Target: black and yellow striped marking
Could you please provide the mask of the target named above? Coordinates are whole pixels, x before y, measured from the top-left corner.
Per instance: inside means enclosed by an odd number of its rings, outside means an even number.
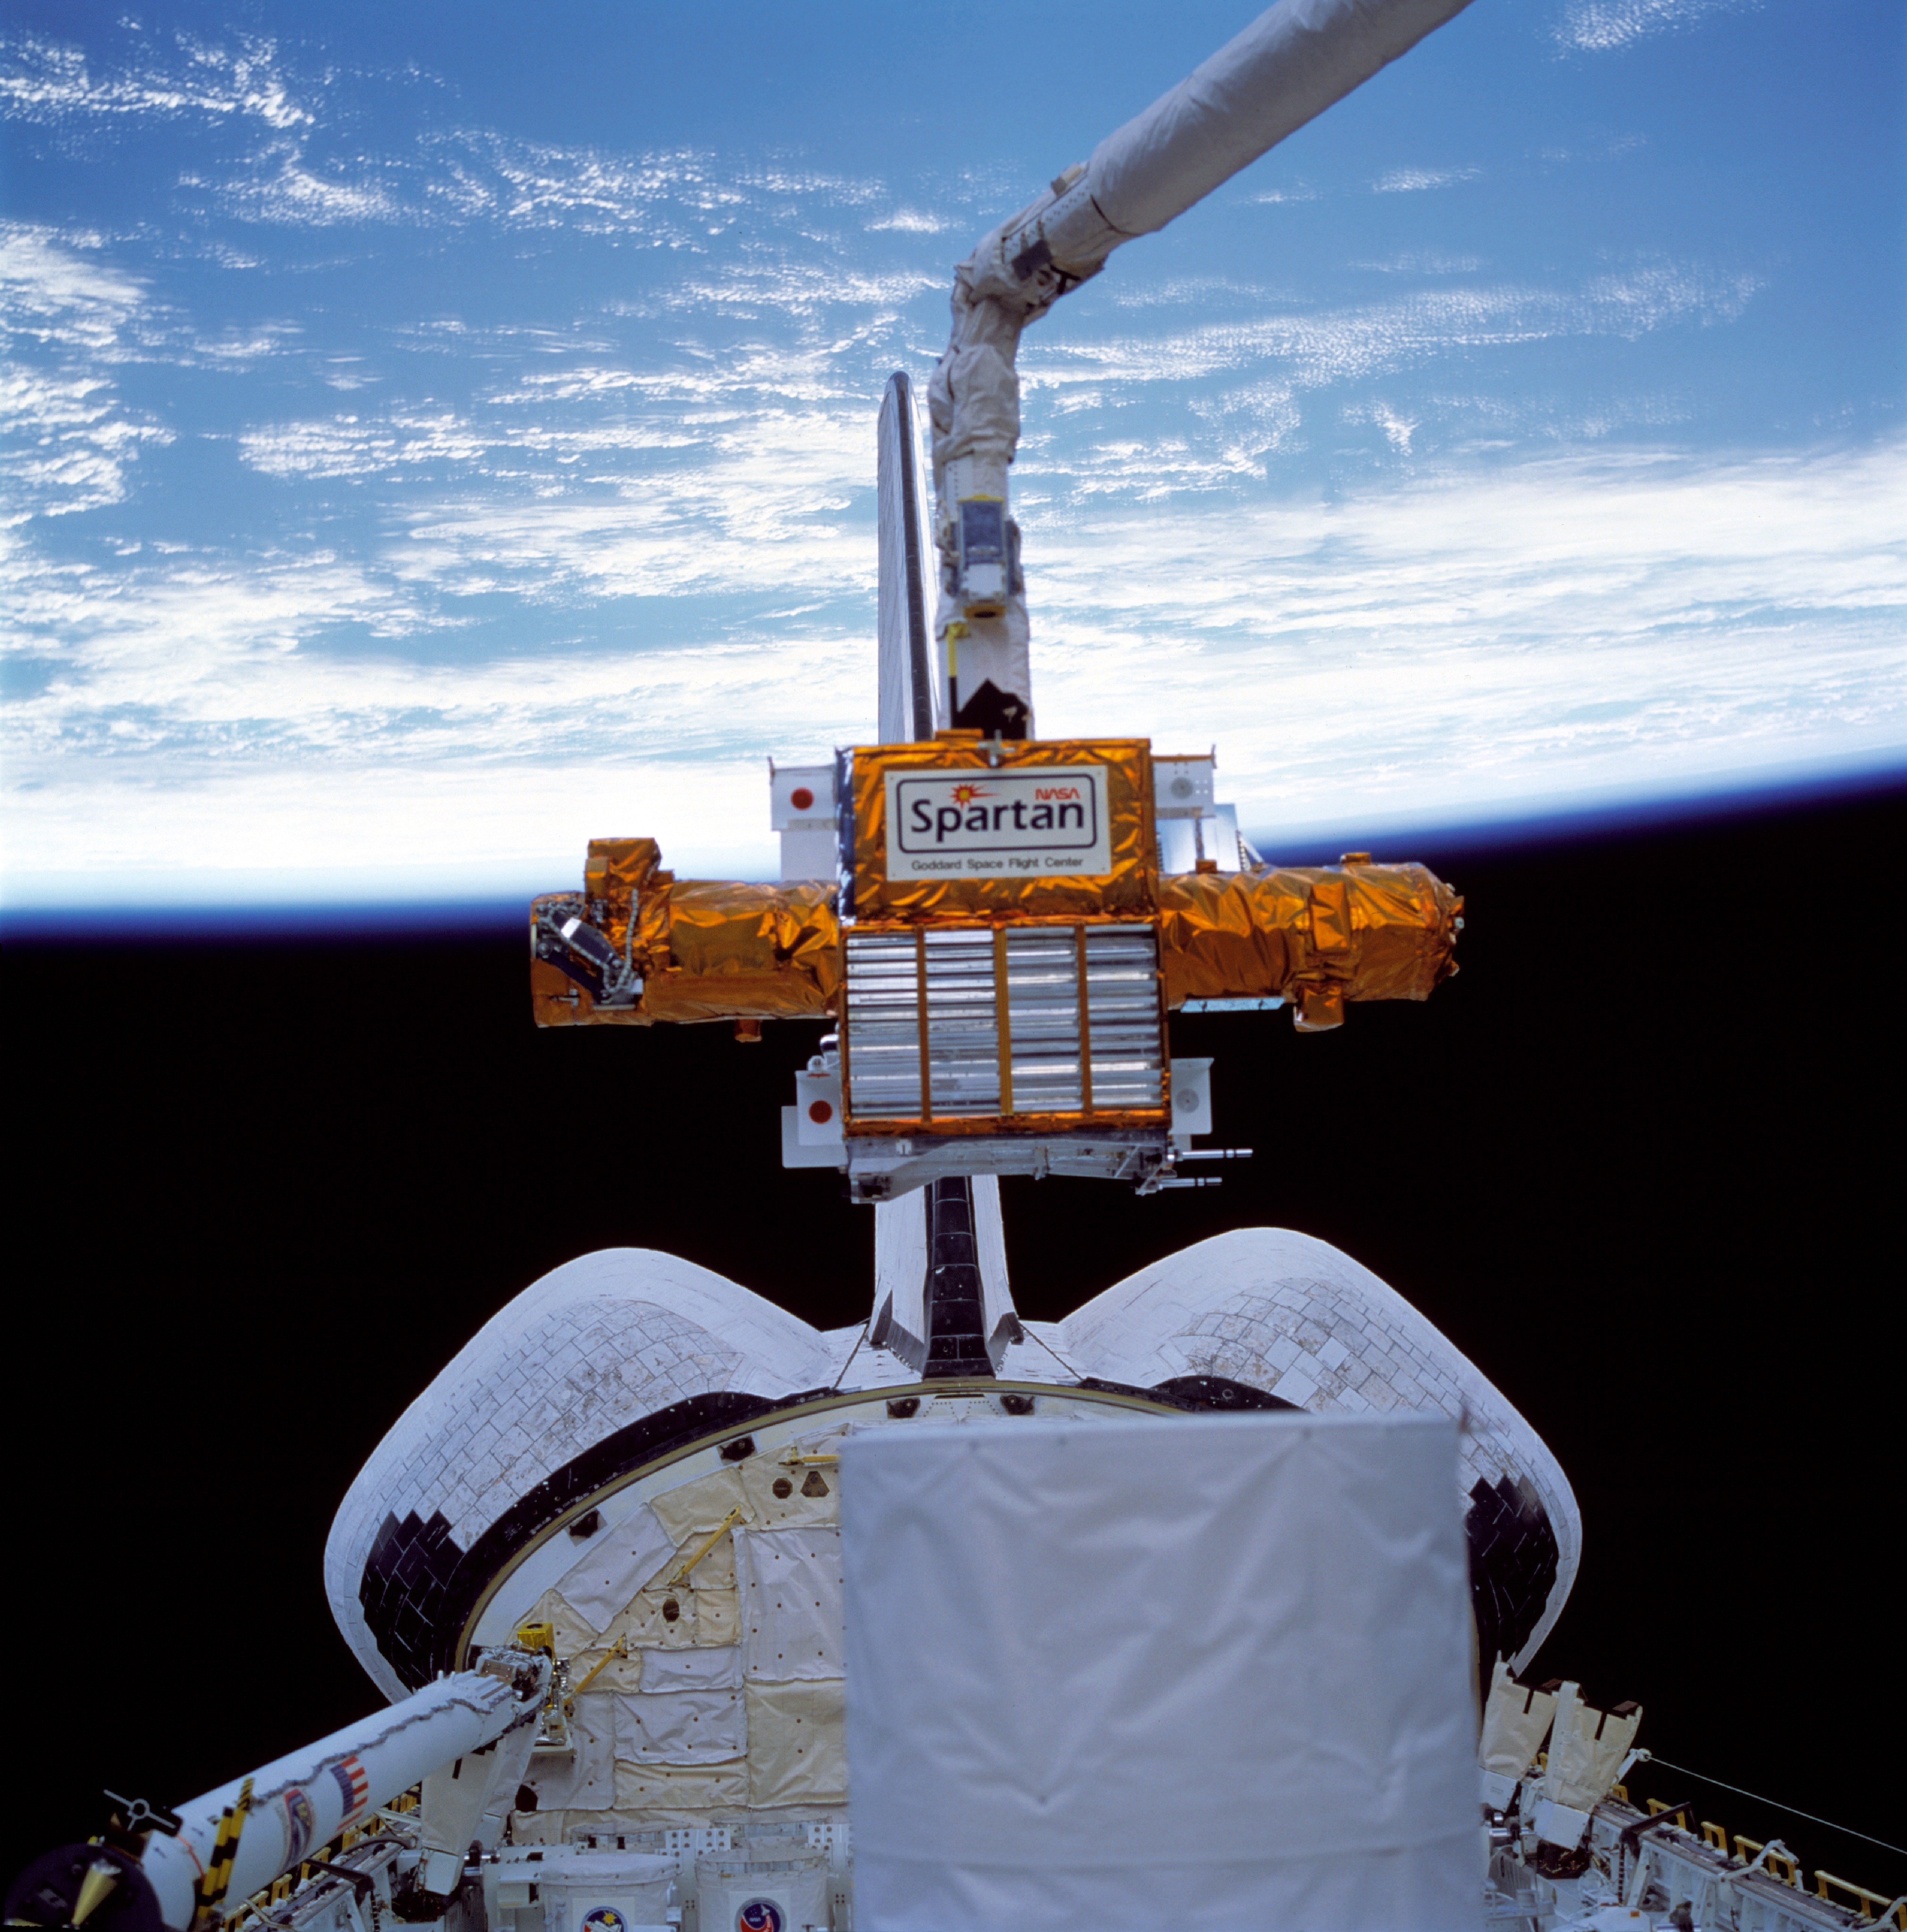
[[[252,1802],[254,1782],[249,1777],[245,1779],[236,1798],[221,1816],[210,1861],[204,1871],[197,1888],[195,1928],[202,1928],[212,1922],[229,1888],[239,1841]]]

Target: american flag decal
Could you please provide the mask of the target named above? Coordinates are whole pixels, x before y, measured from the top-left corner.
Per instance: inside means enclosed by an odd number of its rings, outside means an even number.
[[[353,1754],[330,1766],[331,1773],[343,1794],[344,1812],[340,1826],[350,1823],[368,1803],[368,1780],[362,1764]]]

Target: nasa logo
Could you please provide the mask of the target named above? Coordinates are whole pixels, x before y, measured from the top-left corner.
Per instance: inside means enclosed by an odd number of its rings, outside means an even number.
[[[737,1912],[735,1922],[737,1932],[784,1932],[786,1921],[780,1908],[770,1900],[753,1899],[743,1904]]]
[[[887,774],[887,862],[890,880],[956,877],[1102,876],[1112,870],[1105,767],[1096,765],[1037,766],[977,773],[915,767],[895,770]]]
[[[628,1922],[623,1914],[616,1910],[605,1906],[593,1908],[585,1915],[581,1924],[587,1932],[627,1932]]]
[[[317,1834],[315,1809],[308,1796],[301,1789],[295,1786],[286,1791],[283,1800],[287,1820],[287,1864],[302,1861]]]

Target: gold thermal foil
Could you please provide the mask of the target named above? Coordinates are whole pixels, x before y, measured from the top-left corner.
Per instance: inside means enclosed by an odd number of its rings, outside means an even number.
[[[839,978],[840,946],[833,887],[814,882],[773,886],[744,882],[680,881],[659,866],[659,850],[653,839],[593,841],[585,871],[585,916],[620,952],[628,943],[630,962],[645,985],[634,1007],[598,1006],[588,992],[551,964],[532,960],[533,1010],[539,1025],[626,1024],[824,1016],[830,1006]],[[560,900],[573,908],[574,896],[548,895],[536,906]]]
[[[992,914],[1005,916],[1149,917],[1154,910],[1157,860],[1149,742],[1143,740],[1035,740],[983,747],[977,733],[946,733],[930,742],[857,748],[853,755],[851,783],[854,854],[852,907],[855,920],[920,922]],[[892,772],[972,771],[981,787],[989,778],[1068,765],[1103,767],[1106,774],[1108,868],[1105,874],[892,879],[888,877],[887,778]]]
[[[1166,1006],[1176,1010],[1188,999],[1279,996],[1291,1002],[1301,1031],[1341,1024],[1347,1001],[1424,998],[1457,970],[1453,954],[1462,900],[1421,865],[1353,862],[1327,868],[1287,867],[1158,877],[1149,860],[1152,836],[1149,764],[1143,742],[1086,741],[1026,748],[1055,754],[1046,764],[1099,762],[1112,772],[1113,871],[1107,878],[908,880],[896,892],[865,853],[885,848],[857,819],[857,890],[872,896],[887,919],[908,924],[1029,924],[1077,918],[1157,916]],[[833,887],[817,882],[773,884],[675,880],[652,839],[597,841],[590,846],[584,896],[588,918],[620,951],[626,944],[644,990],[633,1007],[602,1007],[554,965],[532,960],[533,1007],[539,1026],[818,1018],[838,1010],[842,949]],[[991,770],[968,744],[885,748],[855,758],[857,811],[884,811],[884,772],[909,752],[944,764],[948,752],[970,752],[968,764]],[[552,895],[535,903],[575,908],[575,895]]]
[[[680,881],[668,888],[667,964],[646,974],[642,1004],[655,1020],[680,1021],[821,1016],[830,1010],[839,980],[841,951],[833,886],[810,881],[776,885],[729,882]]]
[[[1167,876],[1159,882],[1161,953],[1168,1009],[1177,1010],[1188,998],[1281,996],[1293,1002],[1300,1030],[1315,1030],[1340,1023],[1344,1001],[1426,998],[1436,985],[1457,970],[1453,956],[1461,899],[1422,866],[1356,862],[1331,868],[1269,868],[1240,873],[1214,872]]]
[[[605,909],[602,928],[611,943],[620,950],[624,944],[632,902],[660,871],[660,850],[657,842],[650,837],[591,841],[585,865],[584,896],[592,902],[601,902]]]

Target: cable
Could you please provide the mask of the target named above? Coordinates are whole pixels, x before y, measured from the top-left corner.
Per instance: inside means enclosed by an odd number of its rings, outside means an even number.
[[[1860,1839],[1902,1856],[1907,1856],[1907,1849],[1790,1806],[1671,1762],[1652,1753],[1647,1761],[1698,1778],[1712,1785],[1746,1796],[1786,1812]]]
[[[1071,1376],[1077,1380],[1082,1379],[1077,1370],[1067,1362],[1040,1336],[1033,1332],[1030,1324],[1022,1323],[1023,1333],[1026,1340],[1038,1343]]]
[[[856,1340],[830,1388],[830,1393],[838,1391],[841,1382],[863,1343],[866,1339],[871,1324],[872,1316],[864,1322],[860,1334]]]

